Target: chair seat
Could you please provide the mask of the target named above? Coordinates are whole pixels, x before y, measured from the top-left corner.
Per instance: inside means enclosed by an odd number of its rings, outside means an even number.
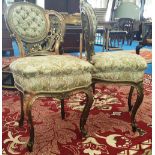
[[[19,85],[23,90],[28,91],[32,91],[39,92],[43,91],[52,92],[64,92],[72,90],[78,88],[80,88],[88,86],[91,84],[91,72],[93,68],[93,66],[89,63],[85,61],[75,57],[71,56],[55,55],[51,55],[53,56],[48,56],[28,57],[20,58],[12,63],[10,64],[10,68],[13,74],[14,80],[16,85]]]
[[[146,60],[142,57],[138,55],[129,53],[118,53],[116,52],[110,53],[104,52],[106,53],[102,53],[94,55],[92,58],[94,64],[94,68],[93,77],[97,79],[105,80],[110,81],[127,81],[138,82],[142,80],[143,78],[145,68],[146,70],[147,65]]]

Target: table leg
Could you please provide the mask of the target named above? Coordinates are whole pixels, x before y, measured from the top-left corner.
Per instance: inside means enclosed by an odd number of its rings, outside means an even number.
[[[108,51],[109,45],[109,29],[106,29],[106,51]]]

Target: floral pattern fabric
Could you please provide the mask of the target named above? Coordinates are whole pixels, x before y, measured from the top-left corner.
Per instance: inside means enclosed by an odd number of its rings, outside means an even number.
[[[20,85],[24,90],[31,91],[40,91],[59,92],[63,92],[72,90],[78,88],[82,88],[90,85],[92,80],[91,71],[92,73],[93,66],[89,63],[86,61],[76,58],[77,57],[58,55],[51,55],[53,56],[48,56],[28,57],[20,58],[12,63],[10,64],[10,68],[13,74],[14,79],[16,84]]]
[[[44,10],[40,7],[32,4],[30,3],[25,3],[19,4],[21,3],[15,3],[17,4],[13,5],[9,8],[7,20],[10,28],[12,31],[17,33],[22,39],[22,40],[30,42],[33,41],[39,41],[45,38],[47,34],[47,25],[48,25]]]
[[[97,79],[115,81],[128,81],[137,82],[142,81],[144,74],[144,70],[146,69],[147,65],[146,60],[140,56],[138,55],[127,53],[101,53],[93,56],[92,58],[94,65],[94,70],[93,77]]]

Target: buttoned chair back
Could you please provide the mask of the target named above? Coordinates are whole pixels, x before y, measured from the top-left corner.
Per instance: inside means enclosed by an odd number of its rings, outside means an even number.
[[[14,37],[17,42],[21,56],[30,55],[42,55],[51,54],[49,53],[55,50],[55,48],[53,47],[56,42],[56,41],[61,42],[64,40],[62,39],[64,34],[65,26],[62,21],[63,17],[57,13],[53,11],[46,11],[42,8],[31,3],[25,2],[19,2],[12,5],[6,10],[5,15],[6,22],[10,31],[11,35],[11,37]],[[50,22],[50,18],[52,18],[52,22]],[[54,17],[57,20],[53,20]],[[59,26],[58,28],[56,27]],[[58,54],[58,49],[57,52]]]
[[[60,44],[63,40],[64,31],[65,23],[63,18],[58,12],[51,10],[45,10],[36,5],[30,3],[24,2],[18,2],[20,3],[15,3],[7,10],[6,15],[6,21],[11,34],[16,40],[17,42],[22,56],[28,56],[20,58],[11,63],[9,67],[14,79],[14,85],[19,91],[21,95],[21,113],[19,122],[19,126],[23,126],[24,120],[24,115],[26,114],[28,119],[29,127],[29,133],[30,137],[28,142],[27,147],[30,152],[33,150],[34,140],[34,129],[32,115],[32,106],[36,99],[41,97],[50,97],[57,98],[61,105],[61,116],[63,120],[65,118],[64,103],[64,99],[75,93],[82,92],[86,94],[86,103],[82,112],[80,120],[80,129],[84,137],[87,133],[84,127],[93,101],[92,91],[91,87],[92,81],[92,77],[91,73],[93,68],[92,64],[86,61],[73,56],[67,55],[51,55],[52,51],[56,51],[53,53],[59,54],[59,50]]]

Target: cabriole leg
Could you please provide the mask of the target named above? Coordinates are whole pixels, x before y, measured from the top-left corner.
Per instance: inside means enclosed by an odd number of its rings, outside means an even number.
[[[132,107],[131,101],[133,92],[134,91],[134,87],[132,86],[131,86],[128,98],[128,105],[129,113],[131,111]]]
[[[61,99],[61,116],[62,120],[65,119],[65,115],[64,104],[64,99]]]
[[[30,153],[31,152],[33,151],[34,139],[34,129],[32,117],[31,111],[32,109],[32,105],[35,100],[36,99],[32,97],[34,96],[30,96],[30,97],[26,105],[26,112],[28,119],[29,133],[30,138],[29,139],[27,146],[27,147]]]
[[[131,115],[131,123],[133,132],[135,132],[137,130],[136,121],[135,123],[135,118],[137,111],[141,104],[143,100],[144,95],[143,92],[143,83],[142,82],[138,84],[137,87],[137,98],[134,106],[133,107]]]
[[[93,94],[95,94],[95,83],[92,83]]]
[[[82,133],[83,136],[86,136],[87,134],[87,132],[84,127],[86,123],[89,113],[91,107],[93,102],[93,95],[90,89],[89,91],[85,91],[86,95],[86,96],[88,99],[87,98],[87,103],[86,103],[83,111],[80,119],[80,129]]]
[[[22,127],[24,122],[24,104],[23,106],[24,102],[24,97],[22,92],[20,92],[20,98],[21,102],[20,100],[21,104],[21,111],[19,123],[19,127]]]

